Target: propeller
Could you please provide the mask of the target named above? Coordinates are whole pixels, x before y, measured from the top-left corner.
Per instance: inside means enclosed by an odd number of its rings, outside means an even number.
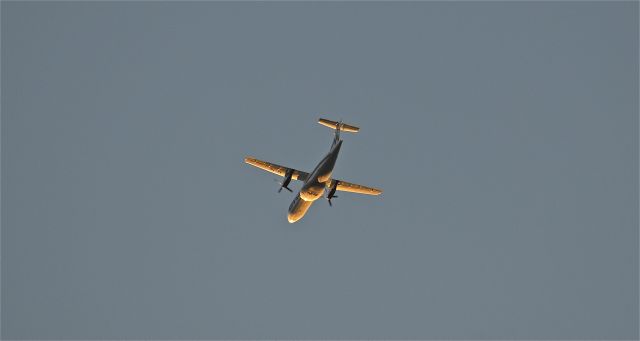
[[[289,191],[290,192],[291,192],[293,191],[289,188],[285,186],[281,186],[278,190],[278,193],[280,193],[283,188]]]
[[[282,186],[283,183],[278,179],[274,178],[273,181],[279,184],[280,186],[277,192],[280,193],[283,187],[284,188],[288,190],[288,191],[292,192],[292,190],[290,188]]]
[[[332,203],[331,199],[333,198],[337,198],[338,197],[335,193],[337,189],[337,184],[338,186],[339,181],[335,180],[333,184],[333,186],[329,187],[329,191],[327,194],[327,199],[330,206],[331,207],[332,207]]]
[[[330,206],[331,207],[332,207],[332,203],[331,198],[329,198],[327,199]],[[333,198],[337,198],[339,197],[335,195],[333,196],[331,197]]]
[[[286,174],[285,172],[283,183],[282,181],[281,186],[278,190],[278,193],[280,193],[283,188],[289,191],[289,192],[293,192],[292,191],[288,186],[292,179],[292,177],[294,170],[292,169],[287,169]]]

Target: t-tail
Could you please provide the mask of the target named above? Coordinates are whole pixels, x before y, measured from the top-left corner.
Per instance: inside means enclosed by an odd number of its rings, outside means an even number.
[[[340,132],[342,131],[355,133],[359,131],[359,128],[348,124],[342,123],[342,121],[338,121],[338,122],[320,118],[318,122],[320,124],[335,130],[335,134],[333,144],[334,145],[340,141]]]

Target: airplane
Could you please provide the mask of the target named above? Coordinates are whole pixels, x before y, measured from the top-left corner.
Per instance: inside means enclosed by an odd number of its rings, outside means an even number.
[[[291,192],[293,192],[288,186],[292,180],[296,180],[303,181],[303,185],[289,206],[287,219],[289,223],[293,223],[301,219],[306,213],[315,200],[319,199],[325,191],[329,205],[332,206],[331,198],[337,198],[336,191],[340,191],[371,195],[378,195],[382,193],[380,189],[369,187],[331,178],[333,169],[339,153],[343,141],[340,137],[340,131],[355,133],[359,131],[359,128],[354,126],[343,123],[320,118],[318,123],[335,130],[334,138],[329,152],[324,156],[310,174],[302,171],[249,157],[245,157],[244,161],[248,164],[283,177],[285,177],[278,191],[279,193],[283,188]]]

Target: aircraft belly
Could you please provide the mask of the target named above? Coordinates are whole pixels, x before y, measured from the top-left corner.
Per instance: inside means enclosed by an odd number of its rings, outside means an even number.
[[[332,149],[322,164],[317,174],[317,181],[323,184],[331,179],[332,172],[334,168],[342,143],[340,140]]]
[[[319,175],[317,179],[318,181],[319,182],[324,184],[325,183],[330,180],[332,175],[332,171],[328,171],[323,174]]]
[[[323,195],[325,186],[324,184],[317,181],[310,181],[301,188],[299,197],[306,201],[315,201]]]

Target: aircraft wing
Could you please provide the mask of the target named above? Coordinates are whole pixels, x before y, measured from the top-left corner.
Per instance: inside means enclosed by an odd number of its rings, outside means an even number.
[[[332,179],[331,186],[334,186],[337,180],[337,186],[336,190],[339,191],[349,192],[370,195],[378,195],[382,193],[382,190],[375,188],[365,186],[348,182],[342,180],[338,180]]]
[[[293,170],[292,179],[295,180],[305,181],[309,175],[308,173],[290,168],[286,167],[276,164],[260,160],[250,157],[245,157],[244,161],[248,164],[283,177],[284,177],[287,171],[291,169]]]

